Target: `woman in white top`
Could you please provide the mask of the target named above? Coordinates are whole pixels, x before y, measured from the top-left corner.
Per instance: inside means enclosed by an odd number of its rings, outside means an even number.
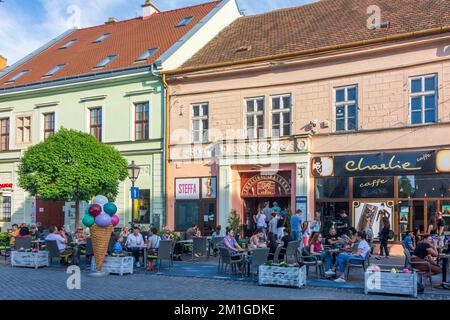
[[[151,234],[148,239],[147,242],[148,253],[147,253],[147,271],[153,271],[153,262],[158,253],[159,245],[161,239],[159,235],[156,233],[158,232],[156,228],[152,228],[151,230]],[[150,256],[152,256],[152,258],[148,258]]]
[[[321,228],[321,224],[320,213],[318,212],[316,212],[314,217],[314,221],[311,224],[310,228],[312,233],[319,232],[320,232]]]

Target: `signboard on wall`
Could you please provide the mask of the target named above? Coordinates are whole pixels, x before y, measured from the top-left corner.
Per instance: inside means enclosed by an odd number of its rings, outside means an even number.
[[[202,198],[205,199],[215,199],[217,195],[216,191],[217,181],[216,177],[205,177],[207,178],[202,178]]]
[[[378,235],[380,231],[383,227],[383,217],[387,217],[390,221],[391,229],[393,228],[393,209],[394,205],[392,201],[375,203],[367,203],[355,201],[353,204],[355,227],[357,231],[364,232],[371,231],[374,239],[379,239]]]
[[[200,179],[198,178],[191,178],[189,179],[177,179],[176,182],[176,199],[179,200],[196,200],[200,199]]]
[[[302,221],[308,220],[310,217],[308,216],[308,212],[307,197],[303,196],[299,196],[297,197],[296,198],[296,210],[300,210],[299,209],[302,211],[302,215],[301,217]]]

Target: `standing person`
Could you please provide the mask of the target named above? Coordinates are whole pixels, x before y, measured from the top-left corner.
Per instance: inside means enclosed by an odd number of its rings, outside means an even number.
[[[284,234],[285,220],[285,213],[283,212],[281,212],[278,219],[277,224],[277,238],[280,239],[282,238]]]
[[[267,227],[266,218],[261,209],[259,209],[259,211],[257,215],[256,216],[256,222],[257,230],[260,229],[262,230],[264,239],[266,239],[266,233]]]
[[[277,229],[278,222],[278,218],[276,212],[272,212],[271,216],[272,216],[271,220],[269,222],[269,228],[268,232],[269,236],[269,240],[275,239],[276,240],[277,240],[277,236],[278,228]]]
[[[308,246],[309,244],[309,239],[311,234],[310,223],[309,221],[304,221],[302,225],[302,237],[304,246]]]
[[[314,216],[314,219],[312,223],[311,224],[311,230],[312,236],[315,233],[320,232],[321,228],[321,223],[320,212],[316,212]]]
[[[270,203],[271,202],[267,201],[264,203],[263,214],[265,215],[266,219],[266,223],[268,224],[271,219],[272,215],[272,209],[270,207]],[[256,219],[255,221],[255,226],[256,224]]]
[[[141,233],[140,232],[139,228],[137,226],[133,228],[133,233],[128,236],[126,242],[125,246],[127,247],[127,250],[131,251],[135,259],[136,267],[139,268],[140,266],[140,253],[145,243]]]
[[[437,237],[438,233],[437,226],[436,216],[434,215],[433,214],[430,218],[430,222],[428,224],[428,231],[427,233],[431,236],[432,240]]]
[[[347,235],[350,225],[350,221],[348,216],[345,210],[341,210],[340,213],[339,225],[336,228],[338,232],[338,236],[340,236]]]
[[[380,237],[380,257],[382,257],[384,252],[387,259],[389,256],[388,243],[390,232],[391,226],[390,228],[390,223],[389,218],[385,217],[383,217],[383,228],[380,232],[379,239]]]
[[[445,221],[443,217],[443,214],[440,210],[437,214],[437,230],[439,238],[439,245],[440,247],[444,247],[445,243],[445,236],[444,232],[445,228]]]
[[[293,241],[297,241],[300,240],[301,226],[302,222],[301,221],[301,216],[302,212],[299,208],[291,218],[291,226]]]
[[[12,225],[12,229],[8,234],[10,242],[10,246],[14,246],[15,242],[15,238],[19,236],[19,228],[18,224],[14,224]]]
[[[278,213],[278,215],[281,211],[281,209],[276,201],[274,201],[273,204],[272,210]]]

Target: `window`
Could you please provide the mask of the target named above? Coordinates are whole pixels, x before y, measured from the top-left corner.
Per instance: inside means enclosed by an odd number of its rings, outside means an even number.
[[[112,33],[107,33],[105,34],[104,34],[94,41],[92,42],[95,43],[99,43],[108,38],[111,34]]]
[[[335,177],[333,178],[315,178],[315,189],[316,199],[323,199],[344,198],[349,198],[349,179],[345,177]]]
[[[61,64],[55,67],[45,74],[44,73],[44,77],[49,77],[55,74],[63,68],[65,67],[65,64]]]
[[[139,104],[135,104],[135,140],[148,140],[149,138],[149,103],[137,103]]]
[[[193,19],[192,15],[191,17],[186,17],[175,26],[177,27],[181,27],[186,25]]]
[[[146,51],[146,52],[136,59],[136,62],[140,62],[145,61],[151,57],[158,49],[159,48],[153,48]]]
[[[271,99],[272,127],[272,136],[276,137],[285,136],[289,136],[291,133],[291,111],[292,99],[290,94],[286,94],[288,95],[272,96]]]
[[[44,117],[44,139],[48,139],[47,138],[55,133],[55,113],[48,113],[43,115]]]
[[[358,98],[357,86],[356,85],[352,86],[338,88],[335,88],[335,101],[336,123],[336,131],[346,131],[357,130],[358,122]]]
[[[437,93],[437,75],[433,75],[421,76],[420,77],[410,78],[410,102],[411,124],[420,124],[433,123],[437,122],[437,102],[438,98]]]
[[[101,68],[106,66],[111,62],[116,59],[117,56],[116,55],[113,55],[109,56],[96,65],[95,68]]]
[[[207,102],[202,104],[195,104],[192,106],[193,110],[193,142],[203,143],[208,141],[208,106]]]
[[[7,81],[7,83],[11,82],[15,82],[16,81],[29,72],[31,70],[24,70],[20,72],[16,75]]]
[[[0,221],[3,222],[10,222],[11,220],[11,197],[9,196],[4,196],[0,194]]]
[[[95,109],[90,109],[90,134],[96,137],[98,141],[102,142],[102,108],[93,108]]]
[[[65,49],[69,47],[73,44],[79,40],[77,39],[73,39],[71,40],[59,48],[61,49]]]
[[[246,137],[250,139],[259,138],[264,137],[264,97],[259,97],[257,98],[246,99]]]
[[[450,197],[450,174],[441,174],[437,175],[426,175],[404,176],[399,177],[398,184],[398,190],[399,198],[446,198]]]
[[[9,118],[5,118],[7,119],[0,119],[0,125],[1,129],[0,136],[1,141],[0,142],[0,151],[5,151],[9,150]]]
[[[17,143],[30,143],[31,141],[31,116],[19,116],[21,117],[17,117],[16,124],[16,130],[17,134],[16,139]]]

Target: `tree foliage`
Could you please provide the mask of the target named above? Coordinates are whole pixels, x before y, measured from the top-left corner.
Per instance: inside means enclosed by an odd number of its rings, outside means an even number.
[[[94,136],[81,132],[64,128],[39,144],[32,146],[24,153],[19,166],[19,185],[33,196],[48,200],[73,201],[77,204],[81,201],[88,201],[97,194],[102,194],[108,197],[110,201],[114,200],[118,193],[118,188],[120,181],[124,181],[127,176],[127,161],[114,147],[98,142]],[[77,205],[77,221],[79,217]]]

